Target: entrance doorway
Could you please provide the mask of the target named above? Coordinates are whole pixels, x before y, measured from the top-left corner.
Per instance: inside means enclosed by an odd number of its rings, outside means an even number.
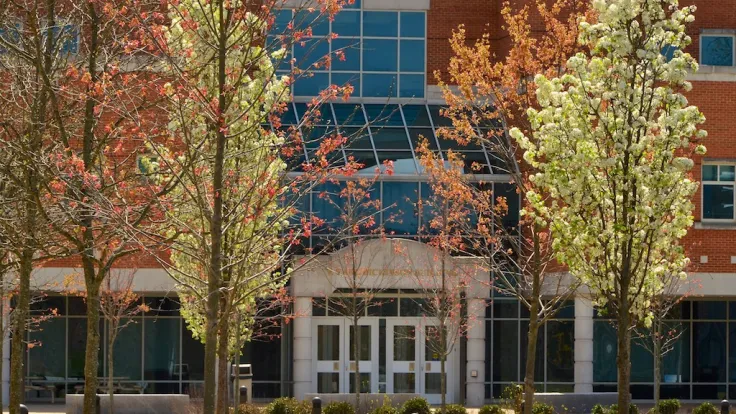
[[[355,389],[354,373],[356,368],[360,371],[360,385],[362,393],[414,393],[422,395],[432,404],[440,404],[440,386],[441,382],[440,359],[433,342],[437,336],[432,334],[433,325],[422,318],[362,318],[359,323],[359,354],[357,360],[352,346],[355,340],[354,328],[350,319],[337,317],[312,317],[313,370],[312,387],[318,393],[353,393]],[[454,401],[454,388],[450,385],[455,378],[455,356],[451,355],[446,364],[448,390],[447,401]]]

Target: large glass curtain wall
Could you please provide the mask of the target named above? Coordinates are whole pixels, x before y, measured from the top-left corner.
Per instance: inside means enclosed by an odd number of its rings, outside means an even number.
[[[679,335],[674,347],[663,358],[661,381],[661,398],[672,398],[698,400],[718,400],[736,398],[736,301],[690,301],[684,303],[672,312],[667,321],[668,330]],[[594,323],[594,391],[616,391],[616,329],[611,320],[598,316]],[[632,347],[632,381],[631,392],[634,399],[653,399],[653,356],[642,346],[633,340]]]
[[[523,382],[525,371],[529,314],[527,308],[514,299],[503,297],[495,297],[486,309],[486,365],[485,369],[486,399],[497,399],[501,397],[504,388],[512,384]],[[554,319],[547,322],[540,330],[536,348],[535,383],[537,392],[574,392],[574,304],[568,301],[560,310]]]
[[[142,300],[150,307],[150,311],[136,317],[119,332],[113,348],[115,382],[129,392],[160,393],[186,393],[196,396],[200,395],[204,369],[203,363],[204,347],[200,341],[194,339],[180,315],[176,299],[160,297],[146,297]],[[39,385],[54,385],[57,398],[67,393],[78,393],[83,383],[85,355],[87,320],[85,316],[86,308],[84,301],[78,297],[50,296],[33,306],[36,315],[50,315],[53,309],[57,315],[46,319],[28,333],[27,373],[26,378],[28,383]],[[244,348],[240,363],[252,363],[254,375],[253,398],[275,398],[282,394],[282,362],[281,339],[279,332],[273,331],[266,341],[253,341]],[[107,376],[107,355],[109,332],[108,325],[103,321],[100,325],[102,334],[98,375]],[[48,391],[27,393],[30,399],[49,398]]]

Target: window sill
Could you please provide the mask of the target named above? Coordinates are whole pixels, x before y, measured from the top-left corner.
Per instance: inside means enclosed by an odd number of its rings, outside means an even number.
[[[697,229],[714,230],[736,230],[736,222],[695,222],[693,228]]]
[[[691,81],[729,81],[733,82],[736,81],[736,66],[722,66],[700,65],[697,72],[691,73],[686,78]]]

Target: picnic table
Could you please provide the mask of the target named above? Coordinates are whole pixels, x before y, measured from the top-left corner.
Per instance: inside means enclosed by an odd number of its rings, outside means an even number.
[[[64,385],[63,377],[60,380],[54,381],[54,377],[35,376],[31,376],[26,378],[27,383],[25,386],[25,391],[35,391],[39,393],[43,391],[47,391],[50,393],[52,405],[55,401],[55,396],[59,385]]]

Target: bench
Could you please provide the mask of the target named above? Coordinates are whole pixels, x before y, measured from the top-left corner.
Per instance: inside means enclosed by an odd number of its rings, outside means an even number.
[[[25,385],[25,392],[32,391],[38,391],[36,392],[48,391],[51,397],[51,401],[52,405],[55,402],[56,386],[55,384],[37,384],[39,383],[33,384],[34,383]]]

